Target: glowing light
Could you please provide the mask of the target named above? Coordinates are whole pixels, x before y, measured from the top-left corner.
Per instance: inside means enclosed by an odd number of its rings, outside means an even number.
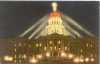
[[[84,62],[84,59],[82,58],[80,58],[80,62]]]
[[[9,56],[4,56],[4,60],[7,61],[13,61],[13,57]]]
[[[73,54],[69,54],[68,57],[70,59],[71,59],[75,56]]]
[[[78,58],[74,58],[73,62],[78,63],[80,62],[80,59]]]
[[[87,42],[86,46],[89,47],[89,44]]]
[[[48,43],[52,44],[54,42],[51,41]]]
[[[23,57],[24,59],[28,57],[24,54]]]
[[[54,2],[53,1],[52,6],[54,12],[57,11],[57,4],[58,3]]]
[[[45,52],[47,49],[46,45],[44,48]]]
[[[67,46],[65,46],[65,50],[67,50]]]
[[[92,63],[95,59],[93,58],[92,58],[90,59]]]
[[[15,58],[18,56],[14,55],[14,59]]]
[[[66,57],[67,56],[65,52],[61,52],[61,57]]]
[[[36,44],[36,47],[39,47],[39,44]]]
[[[60,16],[60,13],[56,12],[52,12],[50,15],[50,18],[48,20],[48,26],[47,24],[46,28],[48,34],[58,33],[56,34],[61,34],[66,35],[64,34],[68,35],[69,35],[69,34],[68,30],[67,32],[63,25],[63,22]]]
[[[37,56],[38,59],[42,59],[42,55],[40,54],[38,55]]]
[[[41,42],[39,46],[41,47],[42,46]]]
[[[31,64],[32,63],[37,63],[39,61],[37,59],[33,58],[29,60]]]
[[[16,53],[16,48],[14,50]]]
[[[57,47],[55,45],[54,49],[55,47],[55,51]]]
[[[50,52],[47,52],[46,55],[48,57],[50,57]]]
[[[62,41],[58,41],[58,44],[62,43],[60,42]]]
[[[89,60],[89,58],[85,58],[85,61],[88,62]]]

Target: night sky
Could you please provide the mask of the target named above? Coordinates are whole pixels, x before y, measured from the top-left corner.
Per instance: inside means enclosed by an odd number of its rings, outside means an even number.
[[[0,36],[1,38],[6,37],[15,37],[22,33],[23,32],[38,20],[43,16],[48,13],[50,13],[51,10],[52,12],[51,7],[51,2],[23,2],[19,1],[21,2],[0,2]],[[97,36],[98,34],[98,20],[99,16],[98,18],[99,13],[98,2],[72,2],[74,1],[70,2],[66,1],[67,2],[58,2],[58,6],[60,11],[67,15],[68,15],[78,22],[79,23],[85,28]]]

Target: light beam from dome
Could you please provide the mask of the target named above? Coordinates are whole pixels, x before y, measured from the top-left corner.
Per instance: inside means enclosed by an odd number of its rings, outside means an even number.
[[[74,20],[68,16],[66,16],[66,15],[62,13],[62,15],[61,15],[63,19],[64,19],[69,23],[76,27],[78,29],[84,32],[85,33],[90,36],[95,36],[90,32],[88,31],[84,28],[78,23]]]
[[[43,28],[47,22],[45,19],[44,23],[43,23],[31,34],[28,39],[30,39],[35,36],[37,32],[39,32],[42,28],[43,30]]]
[[[19,36],[19,37],[23,37],[24,36],[31,31],[37,26],[43,22],[44,22],[44,21],[47,17],[47,15],[44,16],[34,24],[23,33],[20,35]]]
[[[71,27],[67,22],[64,22],[64,24],[65,28],[66,28],[71,32],[73,33],[72,36],[75,37],[74,35],[79,36],[77,37],[82,37],[82,35]]]

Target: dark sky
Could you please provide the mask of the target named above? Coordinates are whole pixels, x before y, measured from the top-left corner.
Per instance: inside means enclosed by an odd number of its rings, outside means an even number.
[[[0,35],[1,39],[3,37],[13,37],[17,36],[23,32],[30,26],[43,16],[51,11],[51,2],[23,2],[19,1],[21,2],[0,2]],[[98,17],[99,19],[98,15],[99,13],[98,2],[72,2],[74,1],[70,2],[66,1],[67,2],[58,2],[59,6],[59,10],[65,14],[69,15],[71,17],[79,23],[84,27],[97,36],[98,34]]]

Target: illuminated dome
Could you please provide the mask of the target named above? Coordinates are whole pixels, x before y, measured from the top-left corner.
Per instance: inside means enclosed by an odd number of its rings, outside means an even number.
[[[59,12],[51,12],[49,16],[52,17],[57,16],[61,16]]]
[[[67,31],[63,25],[63,20],[62,22],[61,16],[59,12],[51,12],[48,19],[48,25],[46,26],[47,34],[50,34],[48,35],[55,33],[65,35],[71,35],[70,32]]]

